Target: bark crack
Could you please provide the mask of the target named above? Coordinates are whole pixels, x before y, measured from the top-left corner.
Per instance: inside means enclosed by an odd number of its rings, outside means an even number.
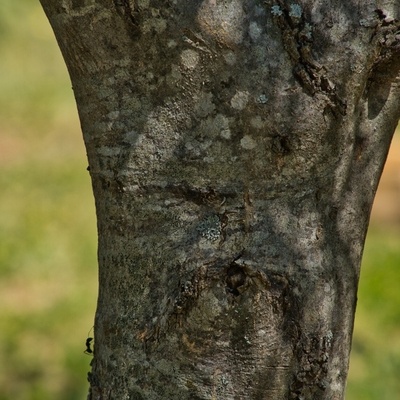
[[[293,73],[295,77],[300,84],[309,95],[313,96],[319,93],[324,95],[328,98],[329,104],[334,111],[338,111],[342,115],[346,115],[346,110],[347,106],[346,101],[340,98],[336,90],[336,86],[329,78],[325,67],[316,61],[314,56],[312,47],[313,39],[313,27],[311,23],[307,21],[305,14],[300,5],[296,4],[291,4],[289,9],[282,1],[278,1],[279,5],[273,6],[271,12],[277,25],[281,31],[283,44],[293,66]]]
[[[391,91],[393,82],[399,79],[400,63],[400,21],[388,17],[384,11],[378,9],[374,11],[378,14],[379,21],[374,31],[371,41],[376,40],[378,45],[377,54],[370,71],[366,88],[366,96],[368,99],[368,115],[369,119],[374,119],[379,115],[387,100]]]
[[[114,0],[114,4],[119,14],[122,15],[127,22],[130,27],[132,34],[136,37],[140,36],[141,32],[140,25],[140,11],[137,5],[134,0]]]
[[[327,376],[329,364],[330,354],[332,346],[333,334],[329,330],[325,335],[319,334],[302,334],[297,343],[295,350],[296,356],[299,362],[299,367],[297,372],[290,387],[290,399],[299,399],[314,398],[313,395],[320,390],[324,391],[328,385]]]

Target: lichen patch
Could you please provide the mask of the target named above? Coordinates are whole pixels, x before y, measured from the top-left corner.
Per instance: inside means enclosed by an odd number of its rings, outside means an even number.
[[[262,30],[260,26],[255,22],[251,22],[249,26],[249,33],[252,40],[255,41],[259,38],[262,32]]]
[[[255,148],[256,147],[256,143],[254,139],[252,139],[252,137],[248,135],[245,135],[240,141],[240,143],[241,147],[247,150],[250,150]]]
[[[249,93],[246,91],[237,91],[236,93],[231,100],[231,103],[230,101],[232,108],[233,108],[237,110],[243,110],[246,106],[248,102],[249,97]]]
[[[181,52],[181,59],[182,65],[186,68],[191,70],[195,69],[198,64],[200,58],[197,52],[191,49],[188,49]]]

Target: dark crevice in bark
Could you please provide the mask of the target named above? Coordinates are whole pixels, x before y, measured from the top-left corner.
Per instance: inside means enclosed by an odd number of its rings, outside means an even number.
[[[234,263],[232,263],[228,268],[226,273],[227,275],[226,279],[227,291],[235,296],[239,296],[241,293],[246,283],[247,276],[242,267]]]
[[[346,115],[347,106],[346,101],[338,95],[336,85],[329,79],[327,69],[316,60],[314,55],[313,44],[313,27],[300,5],[296,4],[291,4],[289,10],[283,1],[279,1],[280,6],[273,6],[278,8],[273,9],[274,18],[281,31],[284,47],[293,65],[293,73],[299,83],[309,95],[314,96],[318,93],[325,95],[328,100],[328,105],[335,114]]]
[[[319,332],[312,334],[301,334],[295,346],[295,353],[299,364],[298,371],[294,377],[293,381],[290,386],[290,394],[289,399],[317,399],[322,396],[321,391],[323,391],[328,387],[329,383],[327,376],[329,360],[332,355],[332,348],[333,333],[329,332],[324,335]]]
[[[376,10],[380,22],[375,29],[372,41],[377,39],[379,48],[376,58],[370,72],[366,88],[366,95],[368,99],[368,118],[371,120],[375,119],[380,113],[389,97],[392,86],[399,77],[400,65],[400,21],[388,17],[384,11],[380,10]]]
[[[137,4],[136,0],[112,0],[119,14],[123,16],[127,23],[129,28],[129,31],[134,39],[140,38],[141,32],[141,26],[140,28],[141,18],[140,11]]]

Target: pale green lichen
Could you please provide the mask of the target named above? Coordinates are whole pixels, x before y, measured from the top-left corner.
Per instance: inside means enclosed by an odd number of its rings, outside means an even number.
[[[328,330],[327,335],[325,336],[328,347],[329,346],[331,345],[333,337],[333,334],[331,330]]]
[[[260,36],[262,32],[262,30],[260,26],[255,22],[251,22],[249,26],[249,34],[253,41],[256,41]]]
[[[267,96],[264,94],[260,94],[257,99],[257,102],[261,104],[266,104],[268,100]]]
[[[289,14],[290,17],[300,18],[302,14],[302,9],[300,5],[295,3],[294,3],[290,5],[290,9]]]
[[[360,19],[359,21],[359,25],[363,27],[369,28],[374,26],[374,21],[372,21],[365,19]]]
[[[200,235],[206,239],[211,241],[215,241],[218,240],[221,234],[221,223],[219,218],[218,215],[214,214],[207,217],[200,222],[197,228],[197,230],[200,234]]]
[[[303,29],[306,38],[309,40],[313,39],[312,38],[312,28],[311,24],[307,23],[305,23],[304,27],[304,31]]]
[[[273,5],[271,8],[271,13],[275,16],[279,16],[283,15],[283,12],[279,5]]]

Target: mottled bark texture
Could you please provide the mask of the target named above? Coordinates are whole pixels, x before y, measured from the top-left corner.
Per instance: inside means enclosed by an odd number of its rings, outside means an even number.
[[[188,399],[343,399],[346,380],[361,256],[373,198],[399,115],[400,15],[398,0],[299,0],[293,2],[282,0],[41,0],[58,40],[72,80],[88,156],[97,212],[99,240],[99,293],[89,399],[183,400]]]

